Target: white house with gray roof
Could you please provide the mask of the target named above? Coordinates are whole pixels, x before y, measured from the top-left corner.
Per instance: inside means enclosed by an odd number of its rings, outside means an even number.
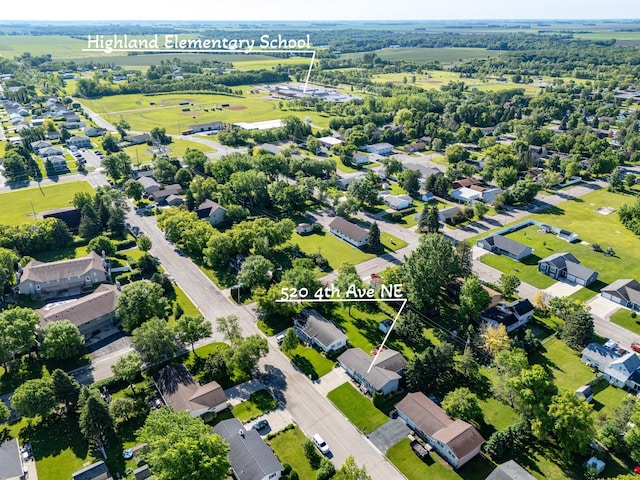
[[[640,311],[640,283],[634,279],[620,279],[613,282],[600,290],[603,297],[630,309]]]
[[[369,231],[341,217],[336,217],[329,225],[329,231],[333,234],[356,247],[362,247],[366,245],[368,241]]]
[[[497,254],[504,255],[519,261],[531,255],[533,252],[532,248],[528,246],[501,235],[492,235],[476,241],[478,246],[492,253]]]
[[[331,321],[327,319],[315,310],[311,309],[304,309],[294,321],[294,326],[296,331],[301,338],[308,343],[314,344],[321,348],[324,352],[336,351],[346,347],[347,341],[346,335]]]
[[[603,373],[603,377],[610,383],[620,388],[626,387],[636,391],[640,390],[640,359],[635,352],[628,352],[623,354],[596,343],[591,343],[582,350],[582,361],[591,367],[596,368]]]
[[[378,392],[387,395],[398,390],[403,371],[407,364],[406,359],[397,351],[390,349],[386,349],[381,352],[370,370],[369,369],[374,358],[359,348],[352,348],[347,350],[338,357],[338,362],[348,375],[361,385],[371,394]]]

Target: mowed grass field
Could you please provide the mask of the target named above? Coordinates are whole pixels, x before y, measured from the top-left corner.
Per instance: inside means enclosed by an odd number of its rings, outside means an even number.
[[[227,123],[251,122],[280,119],[285,116],[293,115],[302,119],[311,118],[314,125],[324,128],[328,126],[330,118],[312,111],[302,111],[286,110],[286,102],[284,102],[282,111],[278,101],[265,98],[265,94],[250,94],[240,97],[226,95],[191,93],[152,95],[133,94],[110,96],[92,100],[78,100],[83,104],[112,123],[124,118],[134,130],[148,131],[155,127],[163,127],[171,134],[178,134],[187,129],[189,125],[219,121]],[[246,92],[251,86],[237,87]],[[189,105],[179,105],[185,102]],[[228,103],[228,107],[221,106]]]
[[[167,146],[170,150],[167,154],[172,157],[180,157],[184,156],[188,148],[200,150],[204,153],[213,152],[217,151],[214,148],[204,144],[180,139],[175,139]],[[130,156],[131,160],[134,165],[151,162],[153,159],[153,153],[149,151],[150,147],[145,144],[140,145],[133,145],[122,150]]]
[[[375,50],[367,53],[374,53],[384,60],[407,60],[419,62],[426,62],[439,61],[445,63],[459,61],[464,59],[479,58],[485,58],[500,55],[506,52],[476,48],[463,48],[455,47],[433,48],[426,48],[417,47],[413,48],[387,48]],[[342,55],[346,58],[360,58],[364,56],[366,52],[359,52]]]
[[[640,278],[640,251],[637,237],[623,226],[616,212],[609,215],[603,215],[596,212],[599,207],[611,207],[618,210],[622,205],[635,202],[634,196],[600,190],[550,208],[542,213],[528,217],[547,224],[577,233],[580,237],[577,243],[570,244],[551,234],[540,234],[537,226],[530,226],[507,235],[507,237],[530,246],[534,249],[534,255],[522,262],[517,262],[504,256],[486,255],[481,258],[483,262],[506,273],[518,275],[522,280],[540,288],[546,288],[555,281],[537,272],[537,261],[554,253],[570,252],[584,265],[599,272],[598,280],[588,288],[596,293],[605,285],[621,278]],[[609,256],[593,251],[591,247],[595,242],[605,250],[610,246],[615,252],[616,256]],[[587,298],[590,296],[585,291],[580,295]]]
[[[65,207],[69,206],[74,194],[80,192],[95,193],[93,188],[87,181],[77,181],[75,182],[67,182],[39,187],[26,188],[0,194],[0,204],[4,206],[0,211],[0,224],[9,225],[16,225],[27,222],[34,222],[33,211],[37,213],[55,208]]]

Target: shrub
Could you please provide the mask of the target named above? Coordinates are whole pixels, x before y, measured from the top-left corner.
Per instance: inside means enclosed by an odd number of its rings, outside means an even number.
[[[373,405],[379,409],[381,405],[384,401],[384,394],[381,393],[377,391],[373,393],[372,398]]]
[[[328,480],[334,476],[336,472],[335,467],[330,461],[325,458],[321,458],[320,466],[316,475],[316,480]]]
[[[319,469],[320,465],[322,459],[319,454],[313,441],[309,439],[305,439],[302,445],[304,453],[312,469]]]

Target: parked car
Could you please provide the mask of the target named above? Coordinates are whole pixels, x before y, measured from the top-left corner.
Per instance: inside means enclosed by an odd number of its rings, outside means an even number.
[[[259,430],[258,431],[268,427],[268,421],[265,419],[263,419],[254,424],[252,428],[255,430]]]
[[[640,353],[640,343],[635,342],[631,344],[631,349],[638,353]]]
[[[279,334],[281,335],[276,336],[276,341],[278,345],[281,345],[283,342],[285,337],[284,334]]]
[[[329,447],[322,437],[318,434],[314,434],[312,438],[313,441],[317,447],[324,455],[328,454],[330,450]]]

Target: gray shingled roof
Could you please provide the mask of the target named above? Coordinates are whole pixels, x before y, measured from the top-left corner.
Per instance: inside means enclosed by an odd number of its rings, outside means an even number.
[[[600,364],[607,366],[613,361],[620,358],[620,354],[601,345],[594,342],[592,342],[585,347],[582,351],[582,355],[588,358],[598,362]]]
[[[358,373],[368,383],[376,390],[381,390],[388,382],[402,378],[395,371],[389,370],[376,365],[372,367],[370,372],[367,372],[373,358],[359,348],[350,348],[343,353],[338,357],[338,361],[350,370]]]
[[[510,460],[498,466],[485,480],[535,480],[537,479],[516,462],[514,460]]]
[[[112,478],[109,474],[106,466],[103,461],[99,461],[80,470],[72,474],[73,480],[109,480]]]
[[[73,324],[79,327],[94,319],[114,312],[116,308],[119,295],[119,292],[116,286],[107,284],[101,284],[93,293],[48,309],[43,308],[37,311],[41,317],[40,325],[43,329],[51,322],[63,320],[68,320]]]
[[[102,257],[94,252],[90,252],[87,256],[75,259],[44,263],[36,260],[32,260],[24,267],[22,276],[19,283],[29,280],[37,282],[43,282],[73,277],[82,276],[94,269],[104,271],[103,261]]]
[[[20,455],[18,440],[15,438],[7,441],[0,442],[0,465],[2,468],[0,472],[0,480],[8,479],[16,477],[18,478],[23,475],[23,468]]]
[[[606,292],[620,298],[640,305],[640,284],[634,279],[620,279],[601,289],[601,292]]]
[[[518,256],[525,252],[529,248],[528,246],[501,235],[492,235],[484,239],[485,242],[500,249]]]
[[[339,232],[347,237],[356,241],[360,241],[368,234],[367,230],[341,217],[336,217],[329,225],[330,228],[335,230]]]
[[[307,309],[301,312],[301,316],[298,322],[299,328],[310,338],[316,338],[323,346],[328,346],[338,340],[347,339],[346,335],[332,322],[324,317],[314,309]]]
[[[252,480],[261,479],[273,473],[282,471],[283,467],[257,431],[250,429],[246,431],[238,419],[223,420],[212,428],[213,432],[219,435],[229,443],[229,456],[232,469],[239,480]],[[243,431],[243,437],[238,433]]]

